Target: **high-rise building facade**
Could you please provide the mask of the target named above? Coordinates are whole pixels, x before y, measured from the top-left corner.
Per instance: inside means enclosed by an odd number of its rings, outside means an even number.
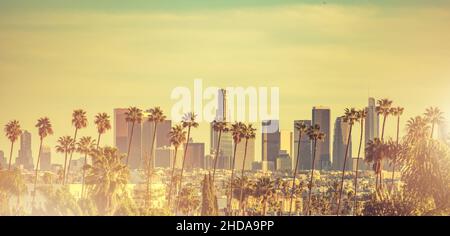
[[[255,139],[249,139],[247,143],[247,153],[246,153],[244,169],[247,170],[251,170],[252,168],[252,164],[255,160]],[[235,168],[240,169],[241,169],[244,161],[245,150],[245,144],[246,140],[242,139],[240,143],[237,145],[236,154],[235,164]]]
[[[142,160],[147,155],[148,157],[151,153],[153,141],[154,126],[154,122],[146,120],[142,124],[142,156],[143,154]],[[156,140],[155,143],[155,150],[153,153],[155,154],[156,150],[159,148],[171,145],[168,137],[168,133],[170,132],[172,122],[169,119],[157,124]],[[155,162],[155,158],[153,158],[153,166],[156,166]],[[152,156],[155,157],[155,155]]]
[[[270,170],[276,170],[276,159],[279,153],[280,149],[280,141],[279,120],[267,120],[262,122],[261,130],[262,132],[262,150],[261,155],[262,153],[263,170],[267,169]]]
[[[143,163],[142,154],[142,123],[135,123],[133,128],[133,123],[126,122],[126,113],[129,109],[119,108],[114,110],[114,144],[121,154],[127,154],[128,150],[128,146],[131,138],[131,133],[133,133],[133,136],[131,140],[131,146],[129,158],[128,162],[130,169],[136,169],[141,168]]]
[[[20,147],[18,156],[16,160],[16,166],[23,166],[24,169],[33,170],[34,166],[33,161],[31,147],[31,133],[25,130],[21,135],[20,138]]]
[[[40,160],[40,170],[46,171],[50,171],[51,169],[51,151],[50,147],[46,146],[43,146],[42,148]]]
[[[366,108],[366,114],[364,131],[365,135],[363,150],[369,141],[379,137],[379,115],[377,114],[376,107],[376,101],[374,98],[370,97],[368,99],[368,105]],[[365,170],[370,169],[370,167],[367,163],[363,161],[365,151],[362,151],[361,156],[362,159],[359,160],[360,165],[358,168],[361,170]]]
[[[290,156],[292,156],[293,134],[291,131],[285,130],[281,130],[280,133],[280,150],[284,150]]]
[[[185,165],[186,169],[201,168],[205,168],[205,144],[203,143],[197,143],[192,141],[192,138],[188,146],[186,153]]]
[[[320,125],[320,131],[324,133],[325,135],[323,142],[317,142],[316,155],[315,169],[322,170],[326,170],[331,168],[330,142],[331,137],[330,136],[330,109],[326,107],[313,107],[312,114],[312,125],[316,125],[316,124]]]
[[[298,169],[301,170],[307,170],[311,169],[312,151],[312,143],[307,134],[302,134],[302,136],[300,142],[300,154],[299,159],[300,157]],[[293,148],[294,149],[292,159],[292,167],[295,168],[295,164],[297,160],[298,150],[299,134],[298,130],[295,129],[296,124],[303,122],[307,127],[311,126],[311,120],[295,120],[294,123],[294,132],[293,137],[294,141]]]
[[[338,171],[342,171],[344,163],[346,150],[347,146],[350,129],[350,125],[344,121],[342,117],[337,117],[335,124],[334,132],[333,147],[333,158],[332,163],[333,169]],[[349,149],[347,155],[346,165],[345,170],[347,171],[351,171],[353,166],[352,155],[352,143],[350,138]]]

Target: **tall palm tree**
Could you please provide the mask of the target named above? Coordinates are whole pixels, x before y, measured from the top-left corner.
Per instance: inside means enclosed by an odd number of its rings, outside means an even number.
[[[102,134],[107,133],[105,132],[111,129],[111,127],[110,116],[106,113],[99,113],[95,116],[95,120],[94,123],[96,124],[98,133],[98,136],[96,148],[98,149],[99,147],[101,136]]]
[[[166,117],[160,107],[155,107],[148,110],[148,120],[149,122],[153,122],[154,127],[153,131],[153,135],[150,153],[150,159],[146,160],[147,166],[147,171],[146,194],[146,204],[147,206],[150,202],[150,186],[151,170],[153,166],[152,164],[153,162],[156,139],[157,127],[158,124],[163,122],[167,118]]]
[[[168,135],[171,145],[173,145],[175,149],[175,152],[173,161],[171,174],[169,191],[168,200],[168,206],[170,207],[171,200],[172,196],[172,191],[174,184],[174,174],[175,172],[177,155],[179,146],[184,143],[186,142],[186,131],[184,131],[182,126],[181,125],[177,125],[173,127],[172,126],[171,130]]]
[[[182,124],[183,128],[187,128],[188,129],[187,133],[187,137],[184,149],[184,153],[182,162],[182,166],[180,174],[179,190],[183,189],[182,188],[182,186],[183,174],[185,165],[185,161],[190,140],[190,135],[192,127],[193,128],[197,128],[199,125],[197,121],[196,120],[196,116],[193,112],[189,112],[184,115],[182,119]],[[180,197],[178,197],[178,199],[177,208],[175,212],[177,213],[179,204],[180,204]]]
[[[87,136],[85,137],[81,137],[79,142],[76,145],[76,151],[81,154],[84,155],[84,162],[82,174],[82,182],[81,197],[85,196],[84,195],[85,185],[85,171],[87,163],[87,157],[91,152],[92,150],[97,149],[98,149],[98,145],[96,149],[96,144],[98,144],[94,138],[93,140],[92,137]]]
[[[126,113],[125,114],[126,118],[125,118],[127,123],[131,123],[132,125],[129,141],[128,145],[128,149],[126,159],[126,165],[128,165],[130,152],[131,148],[132,141],[134,130],[135,125],[136,123],[139,124],[142,122],[142,116],[143,118],[142,110],[136,107],[130,107]]]
[[[317,149],[317,142],[319,141],[323,141],[325,138],[325,133],[321,132],[320,129],[320,125],[316,124],[313,124],[315,125],[309,127],[307,131],[307,134],[309,138],[313,141],[313,157],[311,169],[309,185],[308,203],[307,205],[308,215],[312,214],[310,208],[312,192],[313,180],[315,164]]]
[[[384,136],[386,120],[391,111],[391,108],[393,101],[392,101],[388,99],[382,99],[377,101],[378,105],[376,108],[376,110],[378,114],[383,116],[382,131],[381,139],[382,141],[384,140]]]
[[[435,107],[429,107],[428,109],[427,107],[425,114],[424,114],[426,119],[431,125],[431,132],[430,137],[433,138],[434,130],[436,125],[438,125],[442,123],[444,119],[443,115],[443,111],[442,113],[439,108]]]
[[[87,172],[86,179],[86,185],[89,186],[89,192],[96,204],[102,215],[109,215],[113,213],[120,196],[124,191],[129,178],[129,172],[127,165],[123,164],[123,160],[124,156],[120,154],[116,148],[107,147],[96,149],[89,153],[92,160],[92,165],[87,165],[86,168]]]
[[[77,134],[78,130],[83,128],[87,127],[87,118],[86,113],[84,110],[80,109],[76,110],[74,110],[72,116],[72,124],[75,128],[75,132],[73,138],[73,142],[76,142],[77,138]],[[71,161],[72,161],[73,154],[75,150],[75,148],[72,152],[71,150],[66,176],[68,178],[70,174]]]
[[[356,215],[358,207],[357,206],[357,192],[358,176],[359,160],[360,160],[362,144],[363,140],[364,128],[364,122],[366,118],[367,114],[367,113],[366,109],[360,109],[357,114],[358,120],[356,120],[360,122],[360,138],[358,150],[358,154],[357,156],[355,173],[354,186],[355,191],[354,196],[354,214]]]
[[[340,188],[338,200],[338,204],[337,208],[336,215],[340,215],[340,210],[341,200],[343,189],[344,179],[346,167],[347,159],[348,157],[352,134],[352,129],[355,122],[359,119],[358,114],[358,113],[355,108],[350,108],[352,109],[345,108],[345,113],[343,117],[343,121],[349,125],[349,131],[347,141],[346,149],[345,153],[343,166],[341,178]]]
[[[11,170],[12,158],[14,144],[20,136],[22,133],[21,127],[20,126],[19,121],[15,120],[13,120],[6,124],[4,129],[6,137],[10,140],[11,144],[9,161],[8,170]]]
[[[218,121],[214,120],[212,125],[215,132],[218,132],[218,140],[216,145],[216,149],[214,161],[213,172],[212,181],[214,187],[215,176],[217,165],[217,161],[219,156],[220,144],[222,133],[224,133],[228,132],[227,123],[223,121]]]
[[[245,145],[243,162],[241,172],[241,179],[244,179],[245,164],[247,155],[248,142],[250,139],[254,139],[256,136],[256,130],[257,129],[253,128],[252,124],[247,124],[249,125],[244,125],[242,128],[243,137],[245,138]],[[240,190],[240,196],[239,207],[242,212],[243,213],[244,213],[243,204],[243,186],[241,186]],[[243,184],[244,184],[244,182],[240,183]]]
[[[292,188],[290,198],[289,216],[291,215],[292,209],[293,200],[295,189],[296,183],[295,185],[298,168],[299,161],[300,157],[300,154],[301,140],[303,136],[303,134],[306,134],[307,130],[307,125],[303,122],[298,122],[300,123],[295,123],[295,128],[298,132],[298,136],[297,153],[296,161],[293,176]]]
[[[380,175],[382,167],[381,166],[382,161],[385,157],[387,149],[385,144],[381,139],[377,138],[373,139],[375,140],[371,140],[367,143],[365,153],[366,153],[365,158],[366,162],[371,163],[372,163],[372,168],[375,173],[376,177],[376,188],[375,188],[378,192],[382,187],[382,176]]]
[[[396,138],[396,144],[397,146],[399,145],[399,141],[400,123],[400,118],[402,115],[404,111],[404,108],[402,107],[391,108],[391,112],[393,116],[397,117],[397,121]],[[392,167],[391,186],[391,190],[393,189],[394,185],[394,178],[396,163],[397,157],[393,157],[392,162]]]
[[[407,128],[406,142],[414,144],[423,139],[430,136],[431,130],[430,126],[428,125],[428,121],[427,119],[420,116],[415,116],[417,117],[411,118],[407,121],[406,130]]]
[[[74,151],[75,149],[75,143],[71,136],[62,136],[64,137],[60,137],[57,142],[58,144],[56,147],[56,152],[60,153],[64,153],[65,157],[63,172],[62,180],[62,184],[65,185],[66,181],[66,170],[68,153],[70,153]]]
[[[43,118],[38,119],[37,124],[34,126],[39,129],[38,130],[39,135],[40,139],[39,150],[37,162],[35,172],[34,184],[33,199],[33,204],[34,202],[36,193],[36,189],[37,179],[39,167],[40,159],[42,148],[42,146],[44,138],[48,136],[53,134],[53,131],[51,123],[49,119],[50,118],[45,117]]]
[[[238,145],[241,141],[243,137],[243,131],[242,131],[244,124],[241,122],[237,122],[233,124],[232,123],[230,130],[234,144],[233,158],[232,161],[230,169],[231,169],[231,174],[229,186],[229,193],[227,207],[227,213],[231,213],[231,204],[233,196],[233,189],[234,173],[235,167],[236,153]]]

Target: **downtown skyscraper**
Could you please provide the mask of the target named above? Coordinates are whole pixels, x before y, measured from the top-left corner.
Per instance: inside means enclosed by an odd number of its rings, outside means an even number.
[[[338,171],[342,171],[344,163],[346,150],[347,146],[350,129],[350,125],[344,122],[342,117],[337,117],[335,124],[334,132],[333,147],[333,158],[332,163],[333,169]],[[348,171],[352,170],[353,163],[352,156],[352,143],[350,138],[350,141],[345,170]]]
[[[130,144],[131,132],[133,128],[133,130],[133,136],[131,140],[131,146],[129,158],[129,165],[131,169],[137,169],[141,167],[142,163],[142,123],[135,123],[133,127],[131,123],[126,122],[126,115],[127,109],[119,108],[114,110],[114,145],[118,148],[119,152],[123,154],[127,154],[128,150],[128,145]]]
[[[376,107],[376,102],[375,98],[369,97],[368,100],[368,105],[366,108],[366,114],[364,132],[365,133],[364,146],[364,148],[369,141],[379,137],[379,115],[377,114]],[[357,167],[362,170],[368,169],[368,167],[366,163],[365,162],[360,160],[359,162],[361,166]],[[364,151],[363,154],[362,156],[364,156]]]
[[[280,152],[280,139],[279,120],[266,120],[262,122],[261,128],[262,136],[262,168],[264,171],[271,170],[277,170],[276,164],[276,160]]]
[[[220,145],[217,156],[220,161],[217,165],[217,168],[222,169],[229,168],[231,163],[231,159],[233,154],[233,142],[231,133],[226,133],[222,132],[220,140]],[[227,91],[224,89],[219,89],[218,94],[217,107],[215,121],[222,121],[229,122],[229,111],[227,103]],[[219,133],[213,130],[213,124],[211,121],[210,126],[210,153],[215,157],[218,140]]]
[[[320,131],[324,133],[325,137],[323,142],[319,141],[317,143],[316,156],[315,169],[320,170],[328,170],[331,166],[330,143],[330,112],[330,108],[318,106],[320,107],[313,107],[312,112],[312,125],[316,125],[316,124],[320,125]]]
[[[311,169],[312,153],[312,143],[307,134],[302,134],[302,136],[300,142],[300,152],[298,168],[300,170],[307,170]],[[292,167],[295,168],[296,160],[297,162],[298,150],[299,134],[298,130],[295,129],[296,124],[303,122],[307,127],[311,126],[311,120],[295,120],[294,123],[294,132],[293,137],[294,141],[293,148],[294,149],[292,158]]]
[[[153,155],[152,166],[155,166],[156,158],[155,154],[157,149],[160,148],[171,145],[168,135],[170,131],[172,123],[171,120],[165,120],[157,125],[156,135],[155,140],[155,146],[153,150]],[[144,120],[142,124],[142,133],[141,137],[142,151],[142,158],[149,157],[152,151],[153,138],[154,130],[154,123],[147,120]]]
[[[16,166],[23,166],[24,169],[33,170],[34,166],[33,162],[31,146],[31,133],[25,130],[21,135],[20,138],[20,147],[18,156],[16,160]]]

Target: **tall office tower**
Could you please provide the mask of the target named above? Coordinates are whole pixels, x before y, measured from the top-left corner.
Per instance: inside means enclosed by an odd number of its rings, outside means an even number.
[[[192,138],[188,146],[186,153],[185,165],[186,169],[201,168],[205,168],[205,144],[203,143],[197,143],[192,141]]]
[[[128,150],[129,141],[131,137],[132,123],[127,123],[125,114],[129,109],[119,108],[114,110],[114,144],[118,149],[121,154],[127,154]],[[132,141],[131,145],[130,154],[128,162],[131,169],[136,169],[141,167],[142,163],[142,142],[141,138],[142,128],[142,124],[137,123],[134,124]]]
[[[345,155],[348,142],[348,137],[350,129],[350,125],[344,122],[342,117],[337,117],[335,124],[334,132],[333,151],[333,160],[332,165],[334,170],[338,171],[342,171],[344,163]],[[347,154],[347,158],[345,170],[347,171],[351,171],[353,166],[352,155],[352,143],[350,139],[349,149]]]
[[[149,156],[152,149],[153,137],[154,127],[154,123],[147,120],[143,121],[142,128],[142,160],[147,155]],[[171,120],[165,120],[157,125],[156,139],[155,144],[155,148],[154,155],[158,147],[159,148],[171,145],[168,136],[169,131],[170,133],[171,125]],[[153,166],[155,166],[155,158],[153,158]],[[155,155],[152,156],[155,157]]]
[[[293,135],[294,134],[290,131],[285,130],[281,130],[280,133],[280,150],[284,150],[291,158],[292,155]]]
[[[290,155],[284,150],[280,150],[280,152],[276,160],[277,171],[291,171],[292,169],[292,161]]]
[[[368,100],[368,107],[366,107],[366,111],[367,113],[365,121],[365,144],[366,144],[371,140],[375,138],[379,137],[379,117],[376,110],[376,102],[374,98],[370,97]]]
[[[120,153],[125,154],[127,153],[128,143],[127,144],[128,136],[128,125],[126,121],[126,117],[125,113],[127,112],[127,109],[121,108],[117,108],[119,109],[114,109],[114,146],[118,149]]]
[[[224,160],[231,160],[233,153],[233,142],[231,133],[221,133],[220,146],[218,155]],[[218,101],[216,114],[215,121],[227,121],[228,116],[227,97],[227,93],[225,89],[218,89]],[[219,132],[214,131],[213,127],[213,123],[211,121],[210,126],[210,153],[215,156],[218,140]],[[226,165],[229,166],[229,164]]]
[[[252,164],[255,160],[255,139],[249,139],[247,145],[247,151],[245,161],[244,169],[247,170],[252,170]],[[244,161],[245,149],[245,139],[242,139],[240,143],[237,145],[235,161],[235,168],[238,169],[242,169],[243,161]]]
[[[301,170],[307,170],[311,169],[312,148],[312,143],[307,134],[302,134],[302,135],[300,143],[300,154],[299,158],[300,158],[298,169]],[[293,149],[294,149],[292,158],[292,167],[295,168],[295,164],[297,160],[298,148],[299,134],[297,130],[295,128],[296,124],[299,123],[303,122],[307,127],[311,126],[311,120],[295,120],[294,123],[294,133],[293,137],[294,141]]]
[[[42,148],[40,160],[40,170],[46,171],[50,171],[51,169],[51,151],[50,147],[46,146],[43,146]]]
[[[4,156],[4,152],[0,150],[0,170],[3,169],[7,168],[7,161],[5,157]]]
[[[362,148],[360,160],[359,161],[360,165],[358,168],[361,170],[366,170],[370,169],[370,166],[365,163],[364,160],[364,149],[366,145],[369,141],[379,137],[379,117],[376,110],[376,101],[373,97],[369,97],[368,102],[368,107],[365,108],[367,114],[366,114],[364,131],[365,135],[364,144]]]
[[[154,165],[155,167],[172,168],[173,164],[173,160],[175,156],[175,151],[174,147],[168,146],[162,146],[164,147],[160,147],[156,148],[155,153],[155,160]],[[180,161],[178,160],[177,160],[178,162]],[[177,163],[174,164],[177,165]]]
[[[24,131],[20,137],[20,147],[18,156],[16,160],[16,165],[18,166],[22,165],[24,169],[33,170],[34,166],[33,161],[31,149],[31,135],[28,131]]]
[[[322,170],[331,169],[330,141],[330,109],[325,107],[313,107],[312,114],[312,123],[313,125],[317,124],[320,125],[320,131],[324,133],[325,137],[323,142],[317,142],[317,149],[316,158],[315,169]]]
[[[267,120],[262,122],[261,130],[262,132],[262,155],[263,169],[264,171],[269,170],[276,170],[276,159],[279,153],[280,149],[280,141],[279,120]]]

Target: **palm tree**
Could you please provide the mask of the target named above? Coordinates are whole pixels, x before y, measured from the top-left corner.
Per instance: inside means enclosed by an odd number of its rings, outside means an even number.
[[[120,196],[124,191],[129,178],[129,170],[122,160],[124,156],[120,154],[116,148],[108,147],[94,149],[90,154],[92,161],[92,165],[87,165],[86,168],[87,172],[86,183],[89,187],[90,193],[92,196],[102,214],[107,215],[113,213],[117,202]]]
[[[215,157],[214,160],[213,172],[212,181],[214,187],[215,176],[217,164],[217,161],[219,156],[220,144],[222,133],[224,133],[228,132],[227,123],[223,121],[218,121],[214,120],[212,125],[215,132],[218,132],[218,139],[216,147]]]
[[[382,115],[383,116],[382,131],[381,139],[383,142],[384,138],[385,126],[387,117],[390,113],[391,111],[392,101],[388,99],[382,99],[377,101],[378,105],[376,108],[378,115]]]
[[[90,153],[95,147],[97,150],[98,148],[98,144],[96,148],[96,144],[97,144],[99,143],[95,141],[97,140],[91,139],[93,138],[88,136],[86,137],[82,137],[76,146],[76,151],[81,154],[84,154],[84,161],[82,177],[82,182],[81,197],[85,196],[84,195],[85,179],[85,171],[87,163],[87,157]]]
[[[351,144],[352,129],[355,122],[359,119],[358,114],[358,112],[353,108],[350,109],[346,108],[345,113],[343,117],[343,121],[349,125],[349,132],[347,142],[346,151],[345,153],[343,166],[341,179],[339,196],[338,199],[338,203],[336,215],[339,215],[340,211],[341,200],[343,189],[344,180],[346,165],[347,159],[349,152],[350,142]]]
[[[172,190],[174,185],[174,181],[176,183],[174,180],[174,176],[176,165],[176,160],[179,146],[184,143],[186,142],[186,131],[184,131],[182,126],[181,125],[177,125],[173,127],[172,126],[171,130],[168,135],[171,145],[173,145],[175,149],[175,152],[172,167],[171,176],[170,181],[171,181],[169,189],[168,202],[168,206],[170,207],[171,200],[172,196]]]
[[[301,141],[303,134],[305,134],[307,130],[307,125],[303,122],[297,122],[299,123],[295,123],[295,128],[298,132],[298,137],[297,154],[295,166],[293,176],[292,190],[291,192],[290,199],[289,216],[291,215],[292,209],[293,200],[295,189],[295,185],[298,168],[299,161],[300,157],[300,153]]]
[[[312,192],[313,180],[315,164],[317,149],[317,141],[323,141],[325,138],[325,133],[321,132],[320,129],[320,125],[316,124],[314,125],[309,127],[307,131],[307,134],[309,137],[313,142],[313,157],[311,169],[309,185],[308,203],[307,205],[308,215],[312,214],[310,208]]]
[[[53,134],[53,131],[51,123],[49,119],[50,118],[45,117],[43,118],[38,119],[37,124],[34,126],[39,129],[38,130],[39,135],[40,139],[39,150],[37,162],[35,172],[34,184],[33,199],[33,204],[34,202],[36,193],[36,189],[37,179],[39,167],[41,153],[42,149],[43,139],[48,136]]]
[[[275,182],[268,177],[263,177],[257,180],[255,187],[255,195],[262,198],[262,204],[263,206],[261,215],[265,216],[266,214],[267,204],[269,199],[275,192]]]
[[[182,124],[183,128],[187,128],[188,129],[187,133],[187,137],[184,149],[184,153],[182,162],[182,166],[180,176],[179,188],[177,189],[181,190],[184,170],[185,162],[187,151],[190,140],[190,136],[191,128],[196,128],[200,125],[196,121],[196,114],[189,112],[184,115],[182,119]],[[177,208],[179,207],[180,201],[179,202],[180,197],[178,197],[178,199]],[[176,210],[175,212],[177,212],[177,209]]]
[[[148,121],[153,123],[154,124],[153,135],[150,154],[150,159],[146,160],[147,166],[147,171],[146,194],[146,204],[147,206],[147,201],[150,202],[150,181],[153,158],[154,158],[154,151],[156,140],[157,127],[158,123],[163,123],[166,118],[166,117],[160,107],[156,107],[149,109],[147,112],[149,113],[148,117]]]
[[[358,173],[359,163],[361,152],[362,144],[363,140],[364,126],[364,120],[366,119],[367,113],[365,109],[362,109],[358,111],[357,115],[358,119],[356,120],[360,122],[360,139],[359,143],[357,159],[356,164],[355,174],[354,187],[355,191],[354,198],[354,213],[356,216],[357,208],[357,193]]]
[[[433,138],[434,130],[436,125],[438,125],[442,123],[444,119],[443,115],[443,111],[442,113],[439,108],[435,107],[429,107],[428,109],[427,107],[425,114],[424,114],[426,119],[431,125],[431,132],[430,137]]]
[[[107,131],[111,129],[110,117],[109,116],[107,113],[99,113],[95,116],[95,120],[94,123],[96,124],[98,133],[98,136],[96,148],[98,149],[99,147],[101,136],[103,134]]]
[[[426,137],[429,137],[431,129],[429,125],[428,126],[428,121],[427,119],[420,116],[415,116],[417,117],[411,118],[409,119],[406,126],[407,130],[406,141],[414,145],[417,141],[421,140]]]
[[[246,158],[247,154],[248,142],[250,139],[254,139],[256,136],[256,129],[252,127],[252,124],[247,124],[249,125],[243,125],[242,130],[243,136],[245,139],[245,145],[243,162],[241,172],[241,179],[245,178],[244,177],[245,166]],[[240,190],[240,196],[239,207],[242,212],[243,213],[244,213],[243,204],[243,186],[241,186]],[[243,184],[244,184],[244,182],[240,183]]]
[[[19,121],[15,120],[13,120],[6,124],[6,125],[4,129],[6,137],[10,140],[11,144],[9,161],[8,170],[11,170],[12,158],[14,144],[22,133],[21,127],[20,126]]]
[[[77,138],[77,134],[78,130],[86,127],[87,125],[87,120],[86,113],[84,110],[80,109],[76,110],[74,110],[72,116],[72,125],[75,126],[75,131],[73,139],[73,142],[76,142]],[[70,174],[71,160],[72,162],[73,153],[75,150],[75,148],[72,152],[71,150],[69,161],[67,170],[66,175],[67,179]]]
[[[142,121],[143,113],[142,115],[142,110],[136,107],[130,107],[126,113],[125,112],[126,117],[126,119],[125,117],[127,123],[131,123],[132,125],[129,141],[127,154],[126,159],[126,165],[128,165],[129,158],[131,147],[134,130],[135,125],[136,123],[140,124]]]
[[[243,135],[242,129],[244,125],[244,124],[240,122],[235,122],[237,123],[232,124],[230,129],[231,135],[232,133],[232,138],[234,142],[234,146],[233,157],[230,169],[231,169],[231,174],[229,186],[229,194],[227,206],[227,212],[230,213],[231,211],[231,204],[233,196],[233,186],[234,174],[236,155],[237,148],[238,144],[242,141]]]
[[[377,191],[381,189],[382,187],[381,165],[382,161],[385,157],[387,151],[386,146],[384,142],[378,138],[373,139],[375,140],[370,140],[367,145],[366,148],[365,152],[366,152],[365,158],[366,162],[371,163],[373,163],[372,168],[376,175],[376,189]]]
[[[400,118],[402,115],[404,111],[404,108],[402,107],[391,108],[391,112],[393,116],[397,117],[397,121],[396,138],[396,144],[397,146],[399,145],[399,141],[400,123]],[[395,168],[397,157],[393,157],[392,162],[392,169],[391,184],[392,190],[394,186],[394,178]]]
[[[66,179],[66,170],[68,153],[70,153],[74,151],[75,150],[75,146],[74,141],[71,136],[62,136],[64,137],[60,137],[57,142],[58,144],[56,147],[56,151],[59,153],[64,153],[65,157],[63,172],[62,180],[62,184],[65,185]]]

